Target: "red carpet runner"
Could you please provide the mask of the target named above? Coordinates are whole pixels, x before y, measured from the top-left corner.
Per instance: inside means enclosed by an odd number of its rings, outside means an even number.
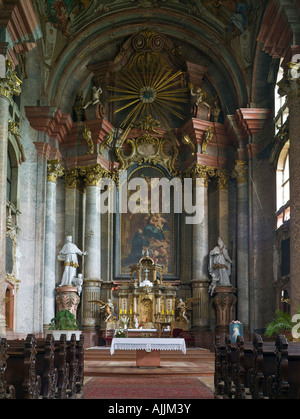
[[[84,387],[84,399],[172,399],[213,399],[213,392],[196,378],[160,377],[155,378],[149,377],[128,378],[114,377],[95,377],[88,381]]]

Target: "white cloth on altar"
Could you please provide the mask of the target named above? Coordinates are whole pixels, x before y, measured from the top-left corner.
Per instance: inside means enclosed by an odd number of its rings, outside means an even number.
[[[150,352],[154,350],[166,351],[169,350],[169,351],[173,350],[180,351],[186,354],[186,349],[185,340],[180,338],[136,338],[113,338],[112,340],[110,352],[112,356],[116,350],[145,350],[146,352]]]

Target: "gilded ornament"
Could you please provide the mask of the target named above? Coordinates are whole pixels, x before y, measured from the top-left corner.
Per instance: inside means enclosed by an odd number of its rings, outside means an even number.
[[[203,135],[202,148],[202,152],[205,156],[207,153],[207,147],[208,143],[212,140],[213,136],[213,133],[212,128],[210,125],[205,131]]]
[[[111,175],[108,171],[103,168],[98,164],[93,166],[87,167],[81,167],[80,166],[79,171],[81,177],[82,175],[85,186],[99,186],[100,182],[101,182],[102,178],[107,178],[111,177]]]
[[[203,184],[203,186],[207,187],[211,177],[215,177],[215,168],[207,166],[196,164],[193,168],[184,174],[188,177],[192,177],[194,181],[198,179],[202,180]]]
[[[229,175],[228,171],[224,169],[217,169],[216,174],[218,182],[219,189],[228,189]]]
[[[236,161],[236,164],[234,169],[232,175],[233,178],[237,179],[238,183],[245,183],[247,180],[248,169],[246,161],[238,161],[240,160]]]
[[[94,149],[95,149],[93,140],[92,139],[92,134],[90,129],[85,124],[84,127],[83,137],[85,140],[88,146],[88,153],[89,155],[93,155],[94,153]]]
[[[64,174],[64,169],[61,165],[59,160],[51,160],[53,161],[48,161],[47,170],[47,178],[48,182],[51,182],[56,183],[58,178],[58,177],[62,177]]]
[[[65,184],[66,189],[76,189],[78,186],[80,179],[79,181],[79,176],[78,169],[67,169],[64,174]]]
[[[154,120],[156,116],[167,131],[171,131],[169,127],[169,117],[172,115],[180,119],[184,118],[183,110],[184,112],[183,104],[188,102],[187,97],[187,89],[182,86],[182,70],[176,70],[168,68],[159,52],[163,43],[162,38],[151,31],[144,31],[135,36],[132,41],[134,47],[136,52],[132,59],[130,64],[121,72],[116,74],[116,81],[115,86],[108,86],[108,90],[114,93],[108,101],[113,102],[121,103],[116,110],[115,115],[127,109],[128,111],[121,125],[122,130],[131,128],[136,122],[150,115]],[[125,132],[123,139],[128,138]]]
[[[18,122],[13,121],[9,120],[8,124],[8,128],[9,132],[17,138],[19,139],[20,137],[20,123]]]
[[[188,134],[183,134],[182,137],[182,142],[191,148],[192,152],[192,155],[196,154],[195,153],[195,146],[193,142],[189,136]]]
[[[170,173],[174,174],[176,171],[176,163],[179,151],[170,139],[164,138],[158,138],[149,134],[144,134],[143,136],[136,138],[130,138],[125,140],[124,147],[116,147],[115,150],[116,155],[120,164],[119,170],[125,170],[132,164],[137,164],[141,165],[146,163],[155,165],[159,163],[163,165]]]
[[[21,93],[21,89],[22,81],[18,78],[17,73],[13,70],[11,61],[7,60],[6,63],[6,73],[5,78],[0,78],[0,95],[4,96],[9,99],[14,95],[15,95],[19,96]]]

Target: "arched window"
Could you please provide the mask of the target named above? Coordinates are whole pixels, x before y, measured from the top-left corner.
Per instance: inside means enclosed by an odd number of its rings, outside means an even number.
[[[288,140],[279,156],[276,175],[277,175],[277,211],[277,229],[284,223],[289,220],[290,216],[290,182],[289,159],[289,146],[290,144]]]
[[[8,201],[11,201],[12,191],[12,169],[11,160],[8,152],[7,157],[7,183],[6,196]]]

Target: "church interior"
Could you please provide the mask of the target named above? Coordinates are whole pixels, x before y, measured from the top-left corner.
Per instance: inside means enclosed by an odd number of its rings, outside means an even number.
[[[239,324],[245,342],[258,341],[279,312],[289,318],[299,313],[300,297],[300,166],[298,161],[300,116],[300,2],[283,0],[78,0],[0,0],[0,254],[0,317],[1,355],[5,352],[5,341],[16,347],[30,338],[44,339],[52,329],[59,314],[67,309],[84,339],[84,349],[110,347],[115,336],[138,338],[175,339],[177,333],[187,346],[215,353],[216,337],[228,335],[231,325]]]

